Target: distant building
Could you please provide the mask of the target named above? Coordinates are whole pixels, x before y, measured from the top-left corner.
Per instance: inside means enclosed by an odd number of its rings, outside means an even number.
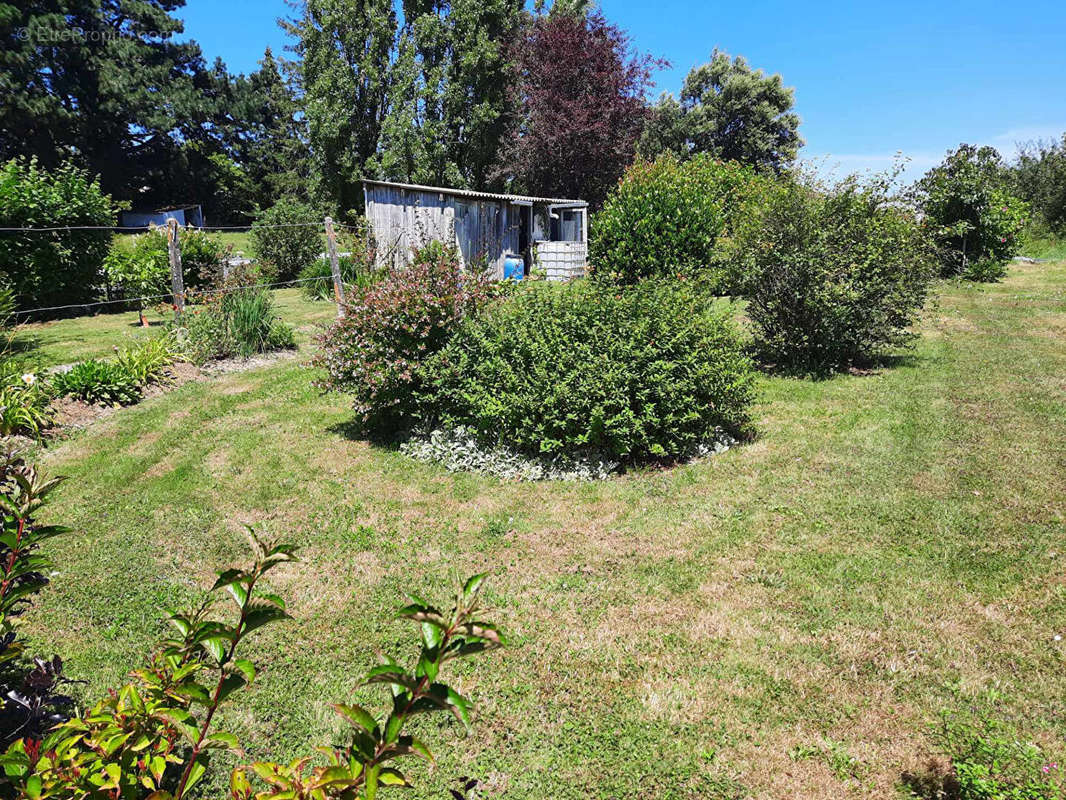
[[[204,227],[204,220],[201,205],[188,205],[184,206],[163,208],[155,211],[137,211],[121,213],[121,227],[138,228],[153,225],[165,226],[169,219],[176,219],[179,225],[183,227]]]
[[[550,280],[565,280],[585,275],[587,260],[588,204],[581,200],[525,196],[376,181],[363,181],[366,216],[378,249],[379,260],[389,264],[404,263],[409,259],[412,248],[437,240],[456,246],[465,264],[483,263],[498,279],[505,275],[505,263],[512,267],[520,258],[526,275],[533,268],[544,271]]]

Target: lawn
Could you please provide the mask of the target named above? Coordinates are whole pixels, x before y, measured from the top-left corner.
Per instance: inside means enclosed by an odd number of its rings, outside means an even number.
[[[43,368],[77,361],[92,357],[106,357],[112,355],[115,347],[122,347],[151,335],[156,335],[173,315],[168,308],[165,312],[153,311],[146,313],[151,327],[142,327],[137,312],[108,313],[42,323],[31,323],[20,327],[15,338],[15,346]],[[297,342],[305,345],[319,325],[335,317],[336,307],[329,303],[309,301],[298,288],[272,290],[278,314],[297,329]]]
[[[270,574],[273,587],[288,599],[293,621],[266,630],[250,650],[261,675],[223,716],[253,757],[290,758],[339,735],[329,703],[382,697],[357,685],[378,650],[409,657],[414,630],[392,617],[408,589],[447,601],[456,576],[489,569],[488,602],[513,639],[509,649],[459,666],[455,684],[480,706],[472,737],[433,719],[422,732],[439,757],[434,769],[415,769],[416,797],[442,797],[457,775],[481,779],[482,797],[541,798],[703,797],[897,798],[900,776],[937,752],[930,731],[939,711],[991,686],[1003,693],[1002,715],[1062,761],[1066,714],[1066,615],[1066,267],[1065,263],[1012,265],[1008,279],[992,286],[945,282],[925,315],[917,349],[879,370],[822,381],[761,377],[757,440],[703,462],[588,484],[520,484],[442,471],[352,436],[344,398],[320,394],[303,359],[189,384],[102,420],[44,453],[43,468],[70,476],[46,516],[77,531],[53,544],[60,572],[25,618],[38,652],[63,654],[69,676],[90,678],[89,696],[119,682],[164,633],[159,608],[192,601],[219,568],[244,559],[242,523],[299,545],[303,561]],[[38,334],[47,360],[59,362],[103,350],[133,329],[97,318],[44,325]],[[331,318],[332,305],[311,303],[279,292],[285,316],[305,326]],[[205,794],[222,794],[225,763],[219,762]]]

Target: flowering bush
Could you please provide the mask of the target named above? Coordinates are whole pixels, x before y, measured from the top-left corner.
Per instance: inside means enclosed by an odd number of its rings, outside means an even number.
[[[1005,272],[1005,263],[1017,253],[1028,216],[1028,204],[1008,194],[1006,186],[1006,174],[999,155],[994,148],[962,145],[956,151],[950,152],[944,162],[927,173],[916,186],[917,198],[924,216],[925,227],[938,250],[942,274],[980,280],[998,280]]]
[[[415,409],[414,394],[421,382],[421,369],[426,359],[444,347],[455,324],[484,305],[492,293],[486,279],[480,275],[462,271],[455,251],[434,243],[415,252],[412,265],[394,270],[378,284],[356,292],[349,300],[346,316],[332,325],[321,338],[322,350],[315,363],[326,370],[325,388],[352,393],[358,421],[368,427],[389,427],[410,422]]]

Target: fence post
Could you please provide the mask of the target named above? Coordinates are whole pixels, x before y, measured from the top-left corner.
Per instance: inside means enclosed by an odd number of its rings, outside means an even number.
[[[337,306],[337,315],[338,319],[344,318],[345,314],[344,306],[345,298],[340,270],[336,244],[336,238],[332,218],[328,216],[325,219],[325,226],[328,252],[334,289],[335,299]]]
[[[167,229],[168,251],[171,274],[172,291],[175,310],[175,322],[180,325],[184,309],[185,298],[179,241],[177,219],[171,218],[167,222]]]

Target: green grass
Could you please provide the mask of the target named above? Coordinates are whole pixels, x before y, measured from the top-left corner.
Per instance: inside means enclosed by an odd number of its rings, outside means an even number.
[[[172,312],[168,308],[161,312],[157,310],[148,312],[149,328],[141,327],[136,311],[95,315],[20,326],[14,338],[16,352],[20,352],[42,368],[111,355],[116,349],[158,333],[166,321],[172,319]],[[318,326],[335,318],[336,306],[331,303],[309,301],[297,287],[272,291],[278,313],[283,320],[296,328],[298,343],[308,342]]]
[[[1059,238],[1049,235],[1040,235],[1027,238],[1021,248],[1020,254],[1026,257],[1049,260],[1061,260],[1066,259],[1066,239]]]
[[[1053,637],[1066,632],[1066,264],[1013,265],[1005,282],[989,285],[946,283],[924,318],[918,349],[876,373],[819,381],[761,377],[757,440],[701,463],[591,484],[519,484],[440,470],[348,436],[346,401],[313,388],[313,373],[295,361],[184,386],[104,419],[43,454],[45,470],[70,475],[45,515],[76,530],[53,543],[60,572],[25,618],[35,652],[61,654],[90,697],[121,680],[164,633],[159,607],[190,601],[218,568],[244,559],[242,522],[300,545],[302,562],[269,575],[295,619],[265,632],[249,649],[262,673],[223,715],[253,758],[291,758],[340,735],[328,703],[383,698],[356,685],[378,650],[410,657],[414,630],[392,617],[408,589],[446,601],[456,576],[490,569],[487,600],[514,640],[508,650],[458,666],[456,683],[481,709],[472,738],[436,721],[421,731],[439,757],[435,770],[415,769],[416,798],[444,796],[452,778],[466,774],[487,782],[486,798],[895,797],[902,772],[921,766],[935,750],[930,724],[958,695],[996,686],[1021,733],[1042,742],[1061,763],[1066,723],[1066,645]],[[211,796],[223,793],[224,758],[205,787]],[[290,321],[308,304],[283,294]]]

